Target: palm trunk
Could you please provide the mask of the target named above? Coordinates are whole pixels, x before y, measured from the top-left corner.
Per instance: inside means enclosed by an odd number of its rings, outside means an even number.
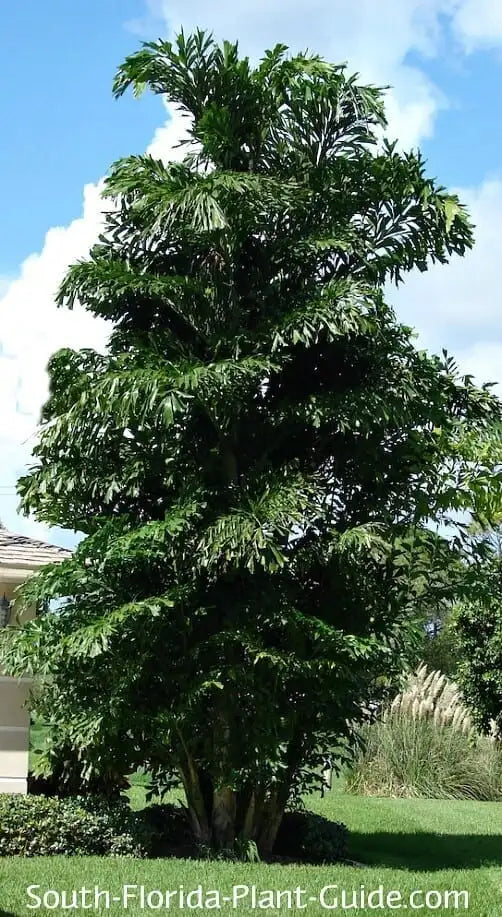
[[[257,846],[261,856],[268,857],[272,854],[278,833],[284,814],[285,806],[277,807],[267,820],[261,833],[257,841]]]
[[[187,773],[180,767],[180,773],[185,791],[190,825],[195,839],[197,843],[207,845],[211,844],[211,831],[210,824],[199,781],[196,773]]]
[[[267,793],[263,787],[255,787],[250,795],[242,826],[241,835],[245,840],[254,840],[261,855],[269,856],[272,852],[288,799],[290,786],[283,785]]]
[[[283,784],[270,793],[264,808],[257,838],[257,845],[261,855],[267,857],[272,853],[288,800],[290,791],[290,784]]]
[[[223,710],[219,710],[214,718],[213,733],[214,748],[218,750],[219,777],[200,771],[191,756],[180,733],[179,737],[184,754],[179,769],[185,790],[192,831],[197,842],[223,850],[233,848],[238,837],[246,841],[254,841],[261,856],[268,857],[272,853],[291,790],[301,748],[301,736],[297,735],[288,750],[288,767],[280,784],[248,786],[238,793],[228,782],[228,775],[231,771],[229,758],[230,738],[230,728]]]
[[[181,732],[178,728],[178,736],[183,754],[183,758],[178,767],[185,791],[191,828],[197,843],[210,845],[211,839],[210,823],[206,807],[199,774],[196,766],[184,740]]]
[[[231,787],[226,786],[214,791],[211,818],[212,841],[218,849],[229,849],[233,848],[236,838],[236,815],[237,807],[236,795],[234,791]]]
[[[201,787],[200,776],[180,769],[186,796],[191,827],[196,842],[223,850],[232,850],[238,835],[244,840],[254,840],[262,857],[267,857],[272,853],[289,795],[289,787],[282,786],[267,793],[263,787],[255,787],[248,798],[242,822],[237,818],[238,804],[238,794],[230,787],[226,786],[213,790],[211,801],[205,799]]]

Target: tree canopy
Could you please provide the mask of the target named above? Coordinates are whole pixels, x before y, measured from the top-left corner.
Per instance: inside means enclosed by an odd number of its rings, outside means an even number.
[[[200,841],[226,847],[240,837],[270,852],[286,804],[318,779],[319,763],[328,751],[339,761],[348,753],[355,723],[403,665],[426,608],[452,590],[449,573],[471,549],[466,535],[447,540],[431,530],[459,511],[470,510],[493,483],[494,457],[482,447],[501,406],[490,392],[459,376],[452,359],[421,352],[384,297],[384,284],[466,251],[472,244],[472,228],[460,201],[427,176],[423,157],[386,141],[383,92],[312,54],[289,55],[284,45],[268,51],[254,68],[235,45],[199,32],[145,45],[118,69],[114,94],[150,89],[184,112],[191,137],[182,163],[134,155],[113,164],[104,193],[113,202],[102,237],[87,259],[70,267],[57,300],[70,309],[76,301],[111,324],[108,351],[62,349],[49,361],[50,389],[33,467],[19,482],[23,508],[39,519],[86,533],[71,559],[43,571],[26,585],[23,602],[61,602],[5,641],[4,660],[12,672],[34,671],[43,684],[33,703],[58,729],[54,745],[77,750],[84,774],[146,767],[162,782],[178,777],[184,785],[193,830]]]
[[[457,676],[463,694],[473,713],[479,729],[502,739],[502,535],[500,502],[495,489],[486,495],[484,512],[479,513],[479,523],[475,531],[484,550],[477,565],[467,569],[463,599],[456,611],[454,622],[454,631],[459,660]],[[502,436],[500,428],[494,430],[496,441]]]
[[[460,661],[457,677],[464,696],[474,713],[479,727],[485,732],[501,737],[502,733],[502,575],[500,559],[487,565],[484,573],[490,577],[490,585],[488,591],[491,597],[488,601],[480,596],[475,600],[462,603],[457,617],[456,624]]]

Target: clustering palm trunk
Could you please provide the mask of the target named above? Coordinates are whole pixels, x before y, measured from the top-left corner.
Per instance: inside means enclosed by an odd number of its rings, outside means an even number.
[[[291,787],[285,783],[278,787],[267,789],[260,785],[240,791],[228,786],[216,788],[204,799],[198,777],[188,780],[186,774],[182,773],[182,779],[185,790],[191,829],[196,843],[224,850],[233,850],[237,840],[254,841],[260,854],[266,857],[272,853],[278,832],[290,794]]]

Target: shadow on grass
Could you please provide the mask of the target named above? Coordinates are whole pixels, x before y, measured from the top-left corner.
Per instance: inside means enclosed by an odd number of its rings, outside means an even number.
[[[476,869],[485,866],[502,866],[502,835],[466,835],[440,834],[420,832],[414,833],[387,833],[383,832],[367,833],[354,831],[349,834],[349,856],[364,864],[422,870],[438,870],[450,868]]]

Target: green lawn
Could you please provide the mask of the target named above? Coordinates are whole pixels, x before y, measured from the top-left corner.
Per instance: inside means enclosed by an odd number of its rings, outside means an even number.
[[[75,913],[61,908],[49,910],[27,909],[26,886],[38,884],[44,889],[69,890],[97,886],[117,896],[125,884],[143,885],[147,889],[176,889],[182,884],[186,892],[201,884],[206,889],[218,889],[222,895],[230,894],[232,885],[254,885],[261,889],[305,889],[306,915],[342,913],[341,909],[330,911],[307,899],[311,894],[315,899],[324,886],[337,884],[340,888],[360,890],[362,884],[369,891],[383,885],[385,891],[400,891],[405,901],[413,890],[431,891],[467,890],[470,896],[469,917],[499,917],[502,913],[502,803],[483,803],[463,801],[401,800],[349,796],[335,791],[323,799],[313,798],[310,804],[316,811],[346,823],[351,831],[350,854],[352,859],[364,865],[323,867],[217,863],[174,860],[131,861],[93,858],[9,859],[0,860],[0,914],[18,916],[33,913]],[[127,910],[112,902],[109,913],[134,915],[155,913],[130,900]],[[233,910],[230,904],[222,903],[221,910],[212,913],[267,913],[244,903]],[[394,914],[400,912],[394,907],[358,913]],[[181,913],[176,903],[171,903],[169,913]],[[287,913],[287,907],[280,906],[269,913]],[[134,802],[139,802],[141,791],[136,786]],[[435,913],[443,913],[447,908],[441,907]]]

